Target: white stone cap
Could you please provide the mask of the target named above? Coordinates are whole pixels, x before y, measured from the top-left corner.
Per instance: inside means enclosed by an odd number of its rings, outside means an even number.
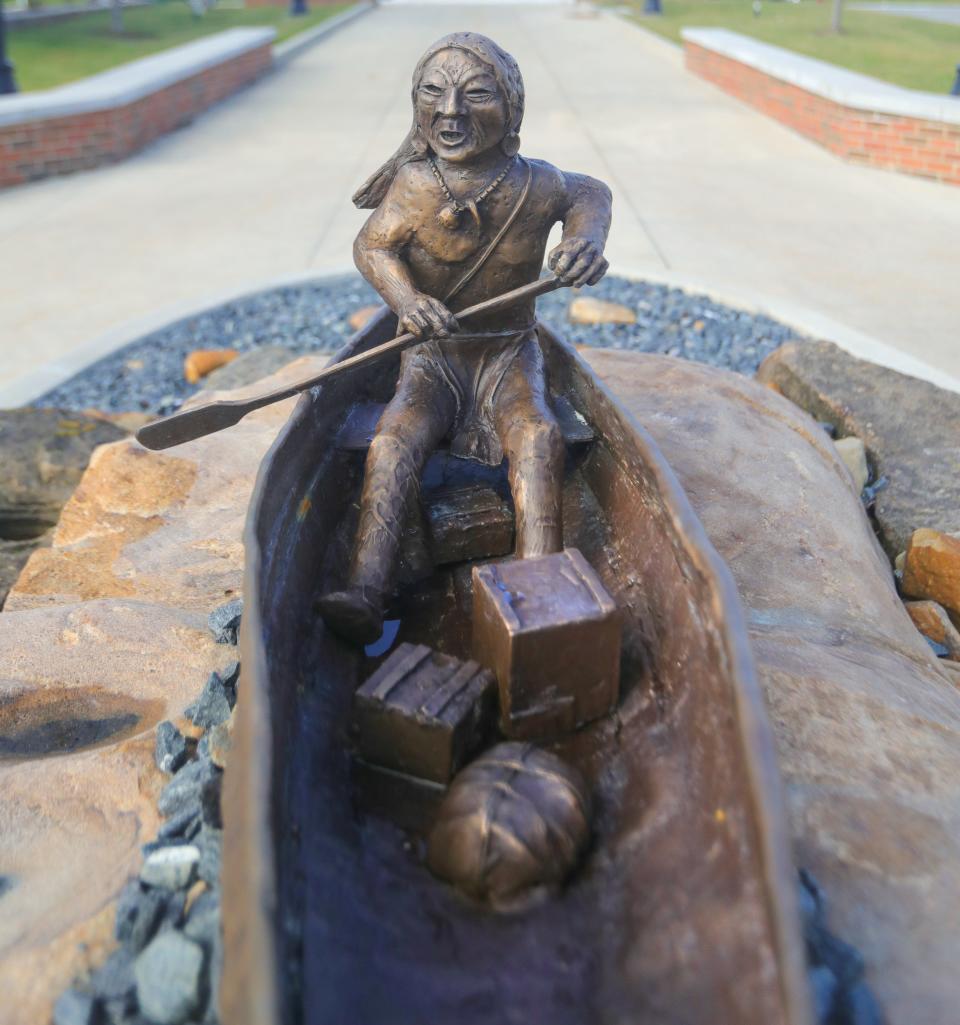
[[[250,51],[273,42],[277,31],[272,28],[233,28],[157,54],[129,62],[113,69],[52,89],[0,97],[0,127],[119,108]]]
[[[960,125],[960,98],[907,89],[775,46],[763,43],[741,34],[723,29],[701,28],[683,28],[681,37],[686,41],[741,63],[813,94],[858,110]]]

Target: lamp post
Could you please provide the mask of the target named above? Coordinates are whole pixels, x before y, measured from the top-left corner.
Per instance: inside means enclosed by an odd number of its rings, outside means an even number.
[[[15,93],[17,89],[13,73],[13,68],[6,55],[5,24],[3,12],[3,0],[0,0],[0,95]]]

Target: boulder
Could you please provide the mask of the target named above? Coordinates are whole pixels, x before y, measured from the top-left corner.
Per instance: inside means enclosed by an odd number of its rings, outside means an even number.
[[[169,779],[155,763],[157,726],[169,722],[159,756],[167,770],[179,767],[177,732],[193,729],[183,714],[215,670],[222,679],[235,680],[236,648],[216,641],[206,621],[210,612],[239,593],[242,571],[242,527],[260,459],[293,406],[290,401],[254,413],[234,429],[164,453],[149,453],[129,438],[98,449],[56,530],[50,550],[33,553],[0,617],[0,864],[8,885],[0,898],[0,1017],[5,1025],[34,1025],[51,1020],[54,1004],[77,977],[91,976],[114,946],[115,903],[127,880],[139,876],[142,845],[159,835],[158,797]],[[122,902],[117,937],[144,943],[182,916],[185,891],[153,891],[168,897],[143,913]],[[193,800],[186,832],[198,829],[202,812],[212,819],[220,770],[207,760],[208,772],[194,786],[180,812]],[[197,841],[197,871],[213,881],[219,877],[219,829],[204,827]],[[274,377],[276,387],[320,368],[326,360],[309,359],[292,364],[290,377]]]
[[[876,495],[875,516],[882,545],[891,559],[904,550],[913,531],[925,526],[947,533],[960,531],[960,394],[854,357],[828,341],[787,343],[768,356],[757,372],[757,379],[794,402],[816,419],[834,424],[841,436],[854,435],[863,441],[878,476],[888,482]]]
[[[798,865],[810,869],[827,894],[829,929],[862,953],[868,984],[878,996],[890,1025],[938,1025],[955,1020],[960,996],[960,934],[955,926],[960,917],[960,691],[911,621],[897,595],[890,568],[827,433],[794,405],[751,381],[723,371],[653,355],[593,350],[586,357],[629,411],[651,432],[676,472],[715,547],[730,566],[746,608],[750,639],[777,739]]]
[[[23,409],[0,410],[0,450],[4,454],[0,472],[0,540],[20,540],[36,538],[56,524],[60,510],[78,483],[96,447],[124,436],[126,432],[119,427],[88,414],[57,409]]]
[[[960,621],[960,538],[931,529],[918,529],[912,536],[906,551],[903,573],[902,592],[909,597],[934,601],[943,606],[956,620]]]

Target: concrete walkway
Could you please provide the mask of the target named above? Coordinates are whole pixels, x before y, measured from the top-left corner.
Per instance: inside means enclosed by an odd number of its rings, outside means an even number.
[[[0,406],[26,401],[46,384],[34,371],[45,363],[56,373],[78,363],[94,338],[124,336],[141,318],[289,275],[342,269],[349,264],[352,240],[364,216],[348,202],[352,190],[391,152],[409,125],[409,74],[423,47],[448,30],[469,27],[495,37],[519,59],[528,85],[524,152],[606,179],[615,195],[615,227],[608,247],[614,271],[685,283],[771,312],[891,364],[916,358],[960,379],[960,299],[955,260],[960,229],[960,193],[956,188],[848,165],[683,71],[680,50],[610,14],[590,16],[573,7],[474,7],[386,6],[346,27],[260,83],[122,165],[0,193]]]
[[[893,3],[881,2],[877,3],[850,3],[846,9],[888,14],[894,16],[907,17],[951,25],[960,25],[960,5],[939,4],[931,5],[923,5],[912,3]]]

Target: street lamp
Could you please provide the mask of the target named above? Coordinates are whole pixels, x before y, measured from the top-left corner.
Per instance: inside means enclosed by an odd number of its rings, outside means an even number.
[[[0,95],[15,93],[17,89],[13,73],[13,68],[6,56],[5,25],[3,10],[3,0],[0,0]]]

